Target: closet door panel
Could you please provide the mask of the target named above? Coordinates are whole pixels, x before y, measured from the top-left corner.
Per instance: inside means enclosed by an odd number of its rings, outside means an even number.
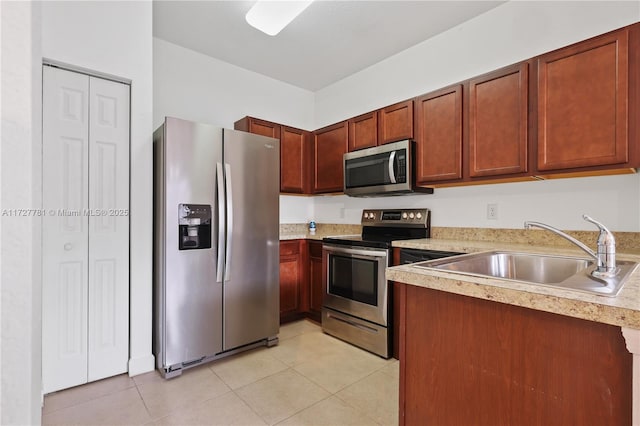
[[[90,81],[89,170],[89,352],[89,382],[126,372],[128,361],[129,299],[129,107],[129,85],[91,77]]]
[[[89,80],[87,76],[50,67],[43,67],[43,190],[42,242],[43,254],[43,391],[47,393],[87,382],[87,327],[88,267],[87,263],[88,243],[88,218],[85,214],[88,204],[87,194],[88,166],[88,102]]]

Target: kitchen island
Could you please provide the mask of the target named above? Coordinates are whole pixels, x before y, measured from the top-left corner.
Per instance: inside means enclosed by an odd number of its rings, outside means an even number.
[[[632,424],[639,423],[638,411],[640,328],[640,272],[633,273],[616,298],[499,279],[472,276],[405,265],[387,268],[387,279],[401,283],[395,296],[400,298],[400,424]],[[582,255],[572,249],[515,244],[451,240],[426,239],[393,243],[397,247],[466,252],[477,252],[497,249],[550,254]],[[639,261],[640,257],[634,252],[628,255],[618,254],[619,259]]]

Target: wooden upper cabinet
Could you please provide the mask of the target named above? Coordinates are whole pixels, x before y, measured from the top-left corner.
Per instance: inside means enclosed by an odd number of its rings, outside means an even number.
[[[251,117],[244,117],[243,119],[239,120],[234,124],[234,129],[244,131],[251,133],[274,138],[280,139],[281,125],[279,124]]]
[[[246,117],[234,123],[234,129],[264,136],[280,139],[280,192],[287,193],[307,194],[311,192],[310,171],[311,149],[311,133],[306,131],[251,117]]]
[[[619,164],[629,162],[628,116],[629,84],[629,27],[540,56],[537,61],[538,81],[537,93],[538,107],[537,168],[541,171]]]
[[[469,80],[469,135],[468,164],[470,177],[500,176],[527,172],[528,128],[528,63],[524,62]]]
[[[373,147],[378,145],[378,110],[352,118],[348,122],[349,131],[348,148],[349,152],[365,148]]]
[[[343,160],[343,154],[347,152],[348,146],[348,122],[345,121],[317,130],[313,133],[314,137],[314,149],[313,154],[314,160],[313,193],[339,192],[344,190],[344,183]]]
[[[416,165],[416,181],[418,185],[447,180],[462,179],[462,100],[462,85],[458,84],[420,97],[415,100],[415,115]]]
[[[309,169],[311,133],[306,131],[285,126],[281,126],[280,151],[281,164],[280,191],[287,193],[310,193],[310,188]]]
[[[409,100],[385,107],[379,110],[378,141],[379,145],[406,139],[413,139],[413,132],[414,128],[413,123],[413,100]]]

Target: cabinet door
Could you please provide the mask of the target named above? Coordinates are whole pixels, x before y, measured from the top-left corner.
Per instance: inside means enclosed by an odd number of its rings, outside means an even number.
[[[300,250],[298,239],[290,241],[280,241],[280,314],[281,318],[287,315],[299,313],[299,286],[301,273]]]
[[[416,136],[415,134],[417,148],[416,157],[416,184],[426,184],[437,181],[462,179],[462,85],[456,85],[419,97],[416,101]]]
[[[247,117],[247,129],[237,129],[240,130],[244,130],[250,133],[256,134],[273,138],[280,139],[281,133],[280,134],[281,128],[279,124],[271,122],[250,117]]]
[[[325,291],[325,285],[323,281],[322,243],[318,242],[309,242],[310,275],[311,291],[310,309],[312,313],[320,314],[322,309]]]
[[[309,170],[310,146],[310,132],[285,126],[281,126],[280,138],[281,144],[280,148],[281,158],[281,162],[280,166],[281,170],[280,191],[286,193],[309,193]]]
[[[347,152],[348,140],[348,123],[346,121],[320,129],[314,132],[314,193],[335,192],[343,191],[344,187],[343,154]]]
[[[629,29],[624,29],[541,56],[538,60],[538,171],[627,163],[629,151],[627,127],[628,123]]]
[[[413,118],[414,114],[413,107],[413,100],[409,100],[392,105],[384,108],[379,111],[379,124],[378,129],[379,133],[378,140],[379,145],[406,139],[413,139],[414,133]]]
[[[348,124],[349,128],[349,137],[348,148],[349,152],[365,148],[377,146],[378,142],[378,112],[375,111],[350,119]]]
[[[469,84],[469,176],[474,177],[504,175],[527,172],[528,126],[528,63],[521,63],[471,80]]]

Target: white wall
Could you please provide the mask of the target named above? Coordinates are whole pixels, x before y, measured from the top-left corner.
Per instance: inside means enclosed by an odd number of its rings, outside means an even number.
[[[39,424],[41,419],[41,332],[40,222],[37,217],[9,216],[1,216],[0,296],[0,323],[1,327],[0,356],[0,425]],[[38,209],[41,205],[41,133],[40,6],[27,2],[0,2],[2,52],[1,63],[1,156],[0,175],[1,189],[0,206],[4,212],[14,209]]]
[[[638,175],[563,179],[551,181],[525,182],[437,189],[430,195],[417,195],[383,198],[368,198],[364,199],[341,196],[315,197],[314,202],[315,220],[322,223],[360,223],[360,216],[363,208],[429,208],[432,212],[432,227],[522,228],[525,220],[541,221],[562,229],[585,230],[597,230],[581,219],[583,213],[598,219],[613,230],[635,232],[640,230],[640,210],[638,206]],[[487,207],[489,203],[498,205],[498,220],[487,220]],[[343,217],[340,209],[344,209]]]
[[[169,116],[231,128],[236,120],[248,115],[304,129],[313,129],[313,111],[314,97],[313,93],[181,47],[158,38],[154,38],[154,79],[154,127],[161,125],[165,116]],[[308,221],[312,216],[313,200],[308,197],[280,196],[280,223],[295,223]]]
[[[315,99],[315,129],[320,127],[454,83],[635,22],[640,21],[640,1],[569,2],[511,1],[317,92]],[[394,197],[389,199],[350,199],[346,197],[321,197],[314,200],[316,221],[358,223],[361,210],[367,207],[425,206],[433,210],[432,226],[519,228],[524,220],[537,219],[564,229],[592,229],[581,220],[582,213],[587,213],[618,231],[640,231],[640,174],[626,176],[566,179],[551,181],[488,185],[460,188],[438,189],[433,196]],[[486,203],[497,203],[499,207],[499,220],[486,220]],[[345,207],[344,219],[340,213],[342,203]]]
[[[152,3],[148,1],[117,2],[101,1],[81,2],[47,1],[42,3],[42,55],[46,58],[131,80],[131,165],[130,226],[131,230],[130,307],[130,350],[129,373],[133,375],[152,370],[154,366],[151,343],[152,333],[152,134],[152,98],[153,94],[152,77]]]
[[[153,113],[154,129],[162,124],[163,116],[169,116],[231,128],[236,120],[248,115],[305,129],[313,128],[313,109],[314,97],[313,93],[282,82],[181,47],[161,39],[153,38],[153,86],[154,92]]]

